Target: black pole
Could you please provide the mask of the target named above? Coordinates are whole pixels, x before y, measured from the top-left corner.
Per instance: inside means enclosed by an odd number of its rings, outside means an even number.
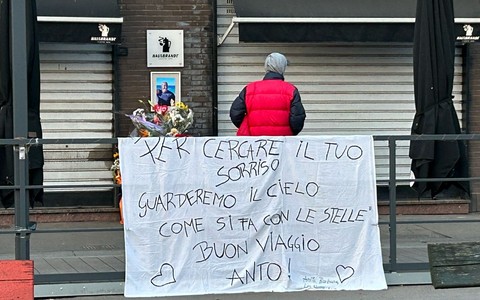
[[[19,139],[26,139],[28,134],[28,94],[27,57],[27,35],[26,0],[10,0],[11,16],[11,57],[13,108],[13,128],[14,138]],[[15,238],[15,258],[19,260],[28,260],[30,257],[29,207],[27,197],[26,187],[28,167],[27,158],[27,150],[25,145],[15,146],[14,157],[14,175],[15,185],[20,187],[14,191],[15,207],[15,226],[17,232]]]
[[[218,136],[218,69],[218,59],[217,57],[218,53],[217,48],[218,48],[217,44],[218,40],[218,32],[217,28],[218,24],[217,17],[218,19],[217,10],[217,0],[212,0],[212,16],[213,20],[212,33],[213,34],[212,41],[212,102],[212,130],[213,136]]]

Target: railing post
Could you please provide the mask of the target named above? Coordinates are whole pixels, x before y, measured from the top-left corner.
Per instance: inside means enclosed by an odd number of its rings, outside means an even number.
[[[395,137],[391,136],[388,138],[389,156],[389,221],[390,243],[390,261],[391,271],[396,271],[397,265],[397,248],[396,237],[397,233],[396,222],[396,187],[397,183],[396,178],[396,141]]]
[[[28,88],[27,65],[27,51],[26,0],[10,0],[11,32],[11,56],[13,111],[13,134],[15,139],[26,139],[28,132]],[[30,255],[30,247],[29,240],[30,236],[29,223],[29,206],[27,196],[26,186],[28,170],[27,149],[25,144],[14,145],[14,175],[15,185],[20,187],[14,191],[15,205],[15,225],[16,229],[15,244],[15,258],[19,260],[28,260]]]

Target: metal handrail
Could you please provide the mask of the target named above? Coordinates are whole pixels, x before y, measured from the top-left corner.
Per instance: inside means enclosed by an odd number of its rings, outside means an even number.
[[[480,140],[480,134],[455,134],[451,135],[373,135],[374,141],[387,141],[389,152],[389,179],[380,181],[388,182],[389,196],[389,221],[378,222],[382,225],[388,225],[390,230],[389,243],[390,255],[389,262],[384,264],[385,272],[413,271],[428,271],[428,263],[399,263],[397,256],[397,224],[417,224],[453,222],[459,223],[468,222],[479,222],[476,220],[450,220],[402,221],[397,221],[397,196],[396,191],[398,182],[410,182],[414,181],[418,182],[449,181],[479,181],[480,177],[454,178],[396,179],[396,155],[397,141],[423,141],[432,140],[437,141],[460,140],[468,141],[475,140]],[[118,143],[118,138],[102,138],[90,139],[0,139],[0,145],[10,145],[16,147],[29,147],[50,144],[114,144]],[[106,272],[108,273],[97,274],[93,277],[88,274],[81,274],[35,275],[35,282],[44,284],[62,282],[93,282],[110,281],[113,279],[123,278],[125,272]],[[72,233],[83,232],[114,231],[120,231],[124,229],[120,228],[79,228],[44,230],[36,230],[36,228],[16,228],[9,230],[1,230],[0,234],[11,233],[19,234],[68,232]],[[46,187],[51,188],[55,188],[52,186],[40,185],[11,185],[9,186],[0,186],[0,189],[29,189]],[[121,185],[113,184],[109,185],[96,185],[93,187],[118,187]],[[83,187],[80,184],[71,187]],[[85,187],[92,187],[91,184]],[[67,186],[61,186],[62,189]]]

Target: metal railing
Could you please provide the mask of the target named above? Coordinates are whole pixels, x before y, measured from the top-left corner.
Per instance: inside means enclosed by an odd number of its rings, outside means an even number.
[[[435,219],[425,220],[413,220],[401,221],[397,220],[397,185],[413,180],[409,179],[396,179],[397,141],[426,140],[433,140],[437,141],[456,140],[469,141],[480,140],[480,134],[460,134],[458,135],[431,135],[411,136],[407,135],[389,136],[374,136],[374,140],[378,142],[387,142],[389,153],[389,178],[387,179],[389,195],[389,209],[388,220],[378,222],[382,226],[388,226],[389,233],[388,244],[389,251],[388,262],[384,263],[385,273],[418,272],[429,272],[429,262],[413,263],[398,262],[397,249],[398,245],[397,238],[397,226],[407,224],[463,222],[480,222],[472,219],[456,220]],[[17,180],[14,185],[0,186],[0,189],[10,189],[15,191],[15,227],[7,230],[0,230],[0,235],[7,234],[15,234],[15,259],[23,260],[30,259],[30,251],[29,236],[34,233],[42,233],[46,234],[57,233],[67,233],[76,234],[82,232],[95,232],[122,231],[122,228],[91,228],[49,229],[37,229],[36,224],[29,221],[29,209],[27,195],[29,189],[50,187],[42,185],[27,185],[28,174],[20,174],[21,182]],[[50,274],[35,274],[35,285],[45,285],[63,283],[87,283],[110,282],[123,282],[126,272],[89,272],[87,273]],[[11,146],[15,148],[16,159],[25,159],[20,153],[27,150],[31,147],[48,144],[116,144],[118,140],[114,138],[107,138],[103,139],[0,139],[0,146]],[[468,177],[464,178],[438,178],[418,179],[414,181],[421,182],[444,181],[478,181],[480,177]],[[92,187],[119,187],[115,184],[101,185]],[[25,168],[19,172],[28,172]]]
[[[397,179],[396,171],[397,141],[467,141],[480,140],[480,134],[455,134],[451,135],[410,135],[388,136],[374,136],[375,141],[387,141],[389,150],[389,177],[388,181],[389,199],[389,221],[379,222],[379,224],[388,225],[390,233],[389,244],[389,262],[383,265],[386,272],[417,271],[429,271],[430,266],[428,262],[422,263],[399,263],[397,255],[397,229],[398,225],[407,224],[423,224],[446,223],[463,223],[480,222],[477,220],[447,220],[443,219],[439,220],[434,219],[430,220],[397,221],[397,185],[400,183],[409,183],[413,181],[418,182],[458,182],[466,181],[470,182],[480,180],[480,177],[467,177],[461,178],[457,177],[445,178],[437,178]]]

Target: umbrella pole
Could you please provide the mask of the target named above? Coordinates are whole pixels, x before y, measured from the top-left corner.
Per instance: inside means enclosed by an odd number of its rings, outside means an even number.
[[[13,128],[14,138],[26,140],[28,133],[28,90],[27,67],[27,37],[26,0],[10,0],[11,26],[11,47],[13,111]],[[15,225],[16,229],[15,244],[15,259],[20,260],[30,260],[30,234],[29,207],[26,186],[28,170],[27,150],[25,145],[15,146],[14,157],[14,175],[15,184],[18,188],[14,189],[15,213]]]

